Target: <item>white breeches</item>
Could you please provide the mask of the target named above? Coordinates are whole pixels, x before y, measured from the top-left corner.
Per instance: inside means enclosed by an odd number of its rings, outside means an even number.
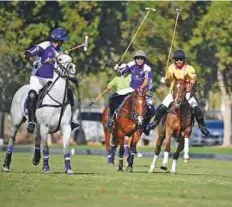
[[[117,91],[117,94],[121,95],[125,95],[134,91],[134,89],[130,87],[123,89]]]
[[[186,99],[187,99],[189,104],[192,108],[196,106],[198,106],[198,104],[195,98],[193,97],[192,96],[189,100],[190,92],[189,92],[187,93],[186,94]],[[173,101],[173,97],[171,93],[169,93],[165,98],[162,103],[164,105],[168,108]]]
[[[30,85],[29,89],[31,90],[35,90],[37,93],[38,95],[39,91],[44,87],[42,86],[45,86],[48,81],[53,81],[53,79],[42,78],[37,76],[32,75],[30,78]]]

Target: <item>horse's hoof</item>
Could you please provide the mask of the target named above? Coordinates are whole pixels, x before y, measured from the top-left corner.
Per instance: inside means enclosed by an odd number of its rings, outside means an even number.
[[[123,172],[123,169],[122,168],[118,168],[117,172],[118,171],[119,172]]]
[[[32,160],[33,165],[35,165],[35,166],[39,164],[40,163],[41,155],[40,154],[36,155],[36,153],[33,158],[33,162]]]
[[[165,166],[161,166],[160,169],[167,171],[167,167]]]
[[[43,170],[45,174],[51,173],[50,172],[50,170],[49,165],[48,167],[47,165],[43,167]]]
[[[74,172],[70,169],[68,169],[64,172],[69,175],[74,175]]]
[[[148,173],[153,173],[154,171],[154,169],[150,169],[149,168]]]
[[[51,172],[48,170],[44,170],[45,175],[46,174],[49,174]]]
[[[174,175],[176,174],[176,171],[171,171],[171,174]]]
[[[133,172],[133,167],[128,166],[126,169],[126,171],[131,172]]]
[[[190,158],[184,158],[183,162],[186,163],[188,163],[190,160]]]
[[[114,166],[114,163],[108,163],[109,166]]]
[[[37,160],[33,159],[32,163],[34,164],[32,165],[36,165],[35,166],[39,164],[40,162],[40,160]]]
[[[3,171],[5,172],[9,172],[10,171],[9,167],[5,166],[3,166]]]

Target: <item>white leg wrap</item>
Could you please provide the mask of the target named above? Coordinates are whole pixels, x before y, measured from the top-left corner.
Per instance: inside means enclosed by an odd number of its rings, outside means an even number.
[[[156,163],[158,156],[156,155],[155,154],[151,164],[149,172],[153,172],[153,170],[154,170],[156,166]]]
[[[164,154],[163,163],[162,161],[162,166],[167,167],[168,164],[169,152],[166,152],[165,150]]]
[[[168,108],[171,103],[173,102],[173,98],[171,93],[169,93],[165,98],[162,103],[164,105]]]
[[[173,159],[171,171],[171,173],[175,173],[176,171],[177,160]]]
[[[189,159],[189,138],[185,138],[184,141],[184,159]]]

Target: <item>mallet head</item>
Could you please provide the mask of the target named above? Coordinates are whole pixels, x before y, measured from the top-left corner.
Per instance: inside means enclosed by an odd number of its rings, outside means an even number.
[[[144,9],[149,10],[155,12],[157,10],[153,8],[146,8]]]

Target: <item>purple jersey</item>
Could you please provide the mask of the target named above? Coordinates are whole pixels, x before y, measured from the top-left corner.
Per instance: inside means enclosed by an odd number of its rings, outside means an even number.
[[[139,68],[135,61],[132,61],[128,63],[125,68],[120,71],[121,75],[128,73],[132,74],[131,79],[130,87],[133,87],[131,88],[136,89],[140,87],[144,81],[145,78],[149,78],[149,83],[151,78],[151,75],[149,74],[151,71],[151,67],[146,64],[143,65],[143,68]],[[148,90],[148,87],[147,88]]]
[[[57,54],[60,50],[60,48],[56,48],[52,45],[50,41],[45,41],[25,51],[28,52],[32,55],[30,56],[38,56],[39,58],[39,60],[42,66],[36,71],[35,75],[44,78],[53,78],[53,75],[54,63],[44,63],[49,59],[55,58]]]

